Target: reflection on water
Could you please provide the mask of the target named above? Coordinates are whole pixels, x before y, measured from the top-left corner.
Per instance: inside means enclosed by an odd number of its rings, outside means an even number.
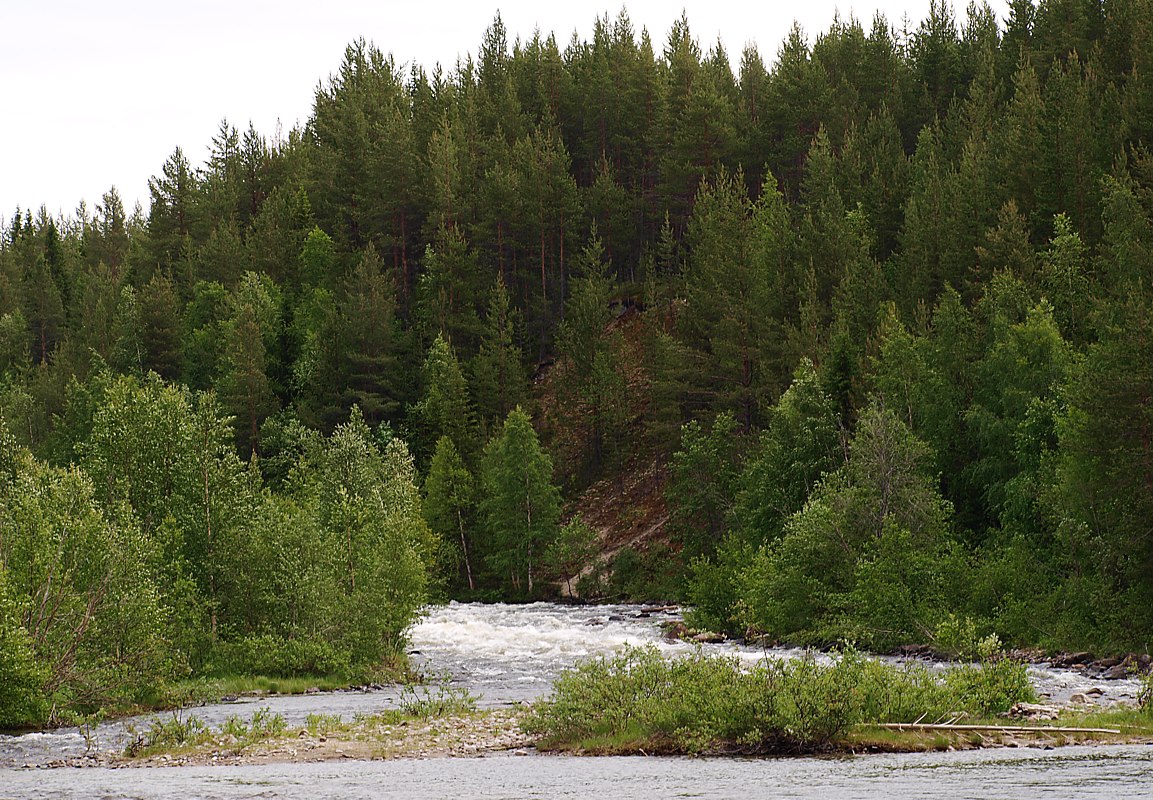
[[[996,798],[1076,798],[1088,800],[1153,797],[1153,747],[1127,746],[1052,750],[996,750],[938,754],[888,755],[833,759],[736,759],[521,757],[505,755],[482,758],[225,767],[0,771],[0,796],[62,798],[68,797],[205,799],[262,798],[475,798],[712,798],[759,797],[828,799],[893,797],[989,800]]]

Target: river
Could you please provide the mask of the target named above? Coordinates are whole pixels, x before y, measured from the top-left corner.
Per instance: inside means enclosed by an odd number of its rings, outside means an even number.
[[[76,729],[0,737],[0,798],[100,797],[105,798],[242,798],[383,797],[414,798],[459,797],[498,798],[545,797],[761,797],[832,798],[905,796],[945,798],[1056,797],[1102,798],[1153,797],[1153,746],[1068,747],[1054,750],[1012,749],[906,755],[872,755],[847,758],[709,759],[582,758],[510,754],[478,758],[132,769],[83,768],[35,769],[24,768],[84,753],[87,743]],[[559,671],[585,657],[611,652],[627,644],[652,643],[671,654],[691,646],[662,640],[660,623],[678,617],[675,609],[622,606],[570,607],[542,603],[524,606],[452,604],[434,609],[412,632],[412,658],[426,674],[479,695],[481,706],[494,707],[526,702],[545,694]],[[230,715],[246,716],[263,705],[297,725],[310,713],[338,714],[345,718],[397,705],[398,691],[386,690],[267,698],[207,706],[190,711],[216,726]],[[1100,703],[1131,701],[1137,689],[1136,681],[1091,681],[1074,672],[1033,666],[1030,673],[1039,691],[1059,701],[1094,687],[1104,690]],[[104,750],[122,749],[129,725],[147,726],[147,718],[102,724],[94,732],[93,747]],[[725,644],[707,646],[748,660],[796,657],[799,650],[769,650]]]

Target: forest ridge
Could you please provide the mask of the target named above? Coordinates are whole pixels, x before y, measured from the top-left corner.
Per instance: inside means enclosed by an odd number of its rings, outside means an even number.
[[[621,14],[596,20],[591,40],[509,39],[498,16],[475,54],[450,70],[401,69],[374,45],[358,40],[318,91],[308,124],[273,139],[223,122],[201,166],[176,149],[150,182],[149,208],[128,214],[115,190],[68,218],[16,209],[0,233],[0,726],[163,696],[186,677],[235,674],[363,676],[403,662],[404,633],[428,597],[536,597],[590,560],[594,534],[578,517],[564,524],[563,500],[651,458],[668,465],[669,547],[622,555],[615,566],[650,583],[592,574],[585,594],[670,592],[694,604],[699,625],[808,644],[850,639],[868,647],[997,636],[1014,644],[1107,650],[1146,648],[1153,625],[1153,4],[1148,0],[1016,0],[1001,23],[984,3],[959,16],[941,1],[915,29],[838,19],[811,41],[794,29],[768,62],[752,47],[733,62],[720,44],[703,50],[683,16],[660,45]]]

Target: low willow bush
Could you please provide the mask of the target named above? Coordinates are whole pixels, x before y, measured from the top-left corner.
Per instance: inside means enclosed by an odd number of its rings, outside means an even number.
[[[955,667],[940,673],[921,665],[898,666],[866,658],[853,650],[835,654],[827,664],[812,656],[799,659],[764,661],[749,669],[734,657],[696,654],[666,659],[655,647],[649,646],[587,661],[561,675],[548,698],[535,704],[522,722],[526,731],[539,737],[541,748],[618,752],[700,753],[713,751],[782,752],[816,750],[829,746],[856,724],[866,722],[933,722],[1005,712],[1014,702],[1035,699],[1023,665],[1009,660]]]

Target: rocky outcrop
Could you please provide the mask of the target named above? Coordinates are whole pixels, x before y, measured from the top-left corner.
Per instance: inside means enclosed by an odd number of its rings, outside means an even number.
[[[1131,653],[1126,655],[1097,659],[1089,652],[1062,653],[1046,660],[1052,666],[1082,673],[1086,676],[1106,680],[1118,680],[1148,673],[1153,662],[1153,658],[1148,654]]]

